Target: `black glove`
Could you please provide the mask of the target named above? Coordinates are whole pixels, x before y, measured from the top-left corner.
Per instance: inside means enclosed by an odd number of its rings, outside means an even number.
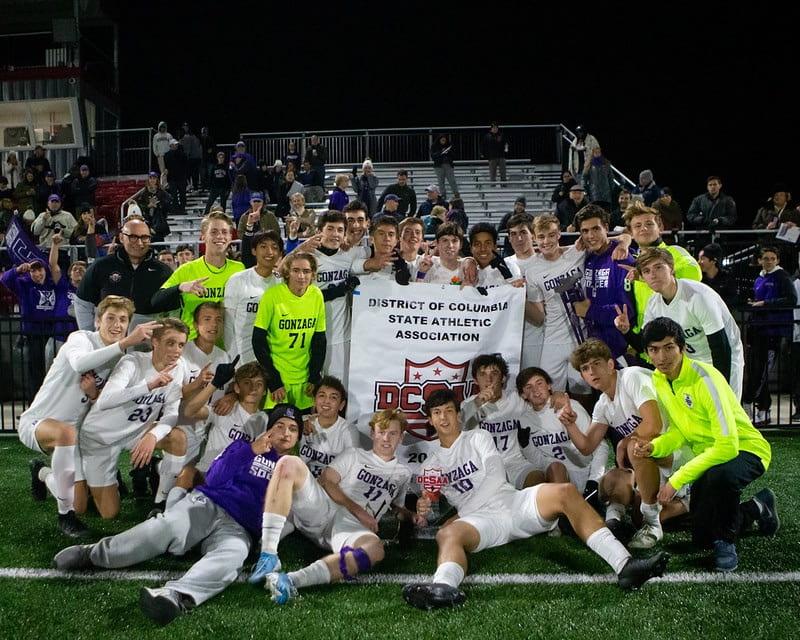
[[[477,292],[484,296],[486,296],[488,295],[488,291],[486,287],[482,287],[478,286],[479,287],[476,287]]]
[[[529,445],[530,439],[531,429],[528,427],[519,427],[517,436],[520,447],[524,449]]]
[[[228,382],[233,379],[237,363],[241,357],[238,354],[235,359],[230,363],[226,363],[217,365],[211,384],[218,389],[223,389]]]
[[[360,280],[356,275],[350,274],[344,282],[345,289],[348,293],[354,291],[360,284]]]

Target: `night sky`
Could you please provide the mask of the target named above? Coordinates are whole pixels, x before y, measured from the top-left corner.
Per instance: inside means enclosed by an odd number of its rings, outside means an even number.
[[[789,98],[795,76],[788,61],[797,61],[798,39],[789,30],[792,17],[752,12],[740,7],[694,3],[649,4],[647,8],[623,13],[614,3],[595,3],[593,9],[522,8],[523,3],[505,6],[489,1],[479,10],[467,10],[462,3],[327,3],[321,8],[299,2],[203,2],[127,3],[115,12],[120,22],[123,127],[154,125],[164,118],[174,133],[185,119],[197,130],[206,123],[217,141],[234,142],[239,132],[483,124],[493,119],[510,124],[564,123],[571,128],[581,123],[598,138],[608,158],[634,180],[642,168],[652,168],[659,186],[672,186],[685,211],[692,197],[704,191],[706,175],[719,174],[739,205],[740,224],[748,224],[777,181],[795,185],[798,162],[796,100]]]

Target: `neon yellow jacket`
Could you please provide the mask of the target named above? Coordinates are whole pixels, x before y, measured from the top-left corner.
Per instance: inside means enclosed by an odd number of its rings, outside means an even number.
[[[747,451],[759,457],[766,471],[771,459],[771,446],[753,425],[725,379],[713,366],[689,359],[684,355],[680,374],[671,384],[663,373],[657,371],[652,375],[657,397],[668,416],[669,426],[666,432],[652,441],[654,458],[662,458],[688,444],[696,456],[677,470],[668,481],[676,490],[695,481],[711,467],[724,463],[736,457],[740,451]]]
[[[662,241],[661,243],[653,246],[670,252],[674,260],[675,266],[675,278],[699,281],[702,281],[702,272],[697,262],[685,248],[675,245],[668,245]],[[648,300],[655,293],[644,281],[636,279],[633,283],[633,294],[636,306],[636,325],[633,331],[639,332],[643,326],[644,315]]]

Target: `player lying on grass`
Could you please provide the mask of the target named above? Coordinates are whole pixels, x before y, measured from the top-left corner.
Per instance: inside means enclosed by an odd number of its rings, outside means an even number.
[[[357,574],[365,572],[384,558],[384,546],[377,534],[379,520],[391,508],[402,518],[415,519],[416,524],[423,525],[425,521],[403,507],[411,472],[397,461],[395,453],[407,424],[403,414],[395,410],[384,410],[374,415],[370,422],[373,450],[351,449],[341,454],[323,471],[318,483],[300,458],[286,456],[276,467],[275,480],[267,491],[262,536],[262,554],[248,582],[255,584],[265,581],[275,603],[283,604],[296,595],[298,589],[314,585],[333,583],[354,578]],[[277,555],[277,546],[291,509],[291,521],[304,535],[332,553],[304,568],[290,573],[279,573],[281,565]]]
[[[573,484],[542,484],[518,491],[507,482],[501,458],[490,436],[483,430],[462,432],[458,417],[459,403],[452,390],[436,390],[427,399],[424,409],[439,437],[439,447],[434,449],[425,464],[425,473],[429,476],[439,470],[441,491],[458,513],[458,518],[439,529],[436,537],[438,548],[438,566],[432,582],[407,584],[402,594],[409,604],[424,609],[458,605],[466,599],[459,587],[467,571],[467,553],[474,553],[555,529],[559,516],[566,515],[577,535],[614,569],[621,589],[636,589],[652,577],[662,575],[668,560],[667,553],[658,553],[645,559],[635,559],[604,525],[597,513],[586,503]],[[418,515],[424,515],[431,504],[429,498],[420,498],[417,503]]]
[[[31,488],[34,499],[44,501],[48,488],[57,501],[59,529],[68,536],[76,537],[87,534],[86,526],[74,515],[76,510],[81,513],[85,510],[87,493],[83,476],[78,439],[78,432],[84,419],[117,362],[124,354],[127,348],[147,341],[159,323],[149,322],[140,325],[126,337],[128,325],[134,311],[132,300],[118,296],[108,296],[98,305],[96,321],[97,332],[76,331],[71,334],[57,355],[32,403],[20,417],[18,435],[23,444],[39,453],[51,454],[51,468],[40,459],[31,460]]]
[[[662,458],[688,444],[696,456],[679,468],[659,490],[657,499],[662,505],[670,502],[684,485],[691,484],[692,540],[702,548],[713,547],[715,568],[726,573],[738,567],[738,557],[735,544],[739,535],[757,521],[761,534],[774,535],[779,526],[774,493],[764,488],[748,501],[740,503],[742,489],[766,472],[771,459],[771,447],[760,432],[754,428],[733,390],[719,371],[711,365],[688,358],[686,354],[687,341],[682,327],[669,318],[661,317],[649,322],[642,331],[642,338],[648,356],[656,367],[653,382],[659,403],[667,415],[669,426],[665,433],[651,441],[635,439],[633,457],[644,458]]]
[[[219,593],[235,580],[250,550],[251,539],[258,539],[264,496],[279,458],[290,451],[297,442],[302,424],[299,410],[292,405],[278,404],[269,414],[266,431],[251,443],[237,439],[213,462],[202,485],[189,493],[177,487],[170,493],[170,506],[164,513],[147,520],[120,534],[102,539],[95,544],[71,546],[56,554],[53,561],[54,567],[65,570],[126,567],[154,558],[166,552],[181,555],[200,543],[203,556],[179,579],[167,582],[162,588],[141,588],[139,602],[144,615],[160,624],[166,624],[192,607],[197,606]],[[171,500],[177,492],[177,501]]]

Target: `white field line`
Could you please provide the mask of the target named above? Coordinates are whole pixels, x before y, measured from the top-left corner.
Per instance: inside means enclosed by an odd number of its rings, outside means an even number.
[[[184,572],[166,571],[131,571],[125,570],[103,571],[67,571],[55,569],[15,568],[0,568],[0,578],[23,579],[51,579],[162,582],[179,578]],[[509,574],[478,574],[466,576],[465,584],[494,585],[568,585],[613,583],[617,579],[611,574]],[[662,583],[773,583],[800,582],[800,570],[789,572],[736,572],[728,574],[708,572],[674,572],[652,581]],[[360,577],[357,582],[368,584],[406,584],[410,582],[430,581],[431,576],[423,574],[373,574]],[[243,582],[246,576],[242,575],[238,581]]]

